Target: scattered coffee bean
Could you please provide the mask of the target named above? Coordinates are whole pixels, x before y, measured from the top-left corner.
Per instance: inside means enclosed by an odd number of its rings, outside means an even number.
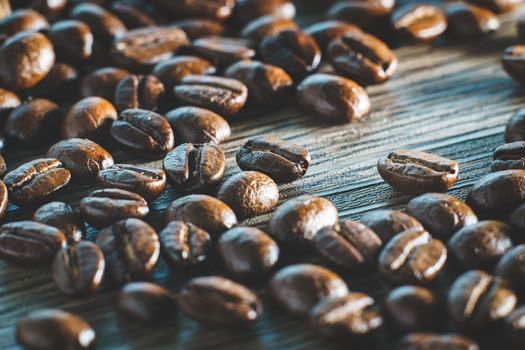
[[[37,209],[33,215],[33,220],[47,225],[55,227],[62,231],[65,235],[69,244],[75,244],[83,239],[84,224],[78,212],[74,210],[71,206],[66,203],[56,201],[58,202],[51,202],[44,205]]]
[[[237,0],[235,3],[234,13],[233,15],[235,20],[239,23],[243,24],[264,15],[272,15],[276,17],[290,19],[294,17],[296,13],[296,9],[292,1],[286,0]]]
[[[77,102],[69,111],[66,115],[62,123],[61,137],[65,139],[74,138],[87,138],[97,140],[103,140],[107,138],[108,132],[112,124],[117,118],[117,112],[114,106],[108,101],[99,97],[87,97]]]
[[[516,349],[525,345],[525,306],[521,306],[512,312],[505,320],[505,334],[516,347]]]
[[[177,307],[177,303],[175,297],[171,295],[169,291],[164,288],[152,283],[146,282],[133,282],[125,285],[122,289],[118,296],[117,307],[120,313],[134,320],[145,323],[157,323],[168,320],[176,315]]]
[[[399,350],[480,350],[479,346],[471,339],[461,335],[451,334],[423,333],[412,333],[402,338],[399,346]]]
[[[224,25],[220,22],[216,20],[209,19],[203,18],[186,18],[174,22],[171,24],[177,27],[184,31],[191,40],[195,40],[200,38],[212,36],[221,36],[226,30]]]
[[[502,55],[501,63],[504,69],[510,77],[520,83],[525,84],[525,45],[514,45],[506,48]]]
[[[255,19],[246,24],[240,31],[240,35],[245,38],[250,40],[255,43],[260,43],[264,38],[268,36],[272,36],[277,34],[281,31],[287,29],[294,30],[298,30],[299,28],[297,24],[294,20],[286,18],[271,16],[273,15],[267,15]]]
[[[226,20],[231,16],[235,4],[235,0],[223,0],[201,1],[193,1],[189,2],[185,0],[155,0],[156,3],[168,11],[180,16],[188,17],[195,16],[210,18],[218,20]]]
[[[525,170],[525,142],[521,141],[517,141],[510,143],[504,144],[495,149],[493,154],[492,171],[498,171],[514,169],[521,169]]]
[[[136,109],[138,108],[152,111],[156,111],[160,99],[164,93],[164,85],[153,75],[145,75],[141,76],[133,75],[129,75],[120,81],[116,88],[115,94],[115,105],[119,112],[121,112],[127,109]]]
[[[21,100],[15,93],[5,89],[0,88],[0,121],[4,121],[9,115],[12,111],[21,105]]]
[[[393,28],[402,39],[419,42],[424,42],[434,40],[440,36],[446,29],[447,25],[447,21],[445,15],[441,9],[432,5],[422,4],[408,4],[398,8],[393,11],[390,21]]]
[[[514,227],[516,229],[521,231],[521,230],[525,229],[525,204],[523,204],[516,208],[510,215],[508,219],[508,223]]]
[[[326,20],[328,21],[319,22],[312,25],[304,29],[305,33],[313,37],[316,41],[319,47],[320,47],[324,53],[330,42],[343,36],[348,32],[361,32],[360,28],[353,24],[342,21],[334,20]]]
[[[375,0],[360,0],[358,1],[339,1],[330,7],[327,13],[328,18],[352,23],[366,30],[371,30],[376,31],[382,27],[385,27],[395,5],[396,1],[392,0],[385,0],[381,1]]]
[[[13,12],[8,16],[5,17],[0,20],[0,33],[5,34],[9,36],[15,35],[19,33],[26,32],[32,33],[40,31],[48,28],[49,24],[45,17],[38,12],[33,10],[25,9],[21,9]]]
[[[495,32],[500,26],[500,22],[496,15],[486,8],[460,2],[454,2],[445,6],[445,12],[448,24],[447,28],[447,32],[450,38],[457,40],[463,40],[476,39],[487,36]]]
[[[384,245],[399,233],[412,229],[422,231],[424,229],[421,223],[416,219],[409,215],[401,211],[377,210],[366,214],[361,218],[361,222],[375,232],[380,238]]]
[[[510,143],[518,141],[525,141],[525,108],[519,108],[508,121],[506,125],[505,132],[505,142]]]
[[[89,3],[81,2],[80,4],[75,6],[71,11],[71,16],[72,18],[83,22],[89,26],[94,36],[103,43],[108,44],[115,39],[122,36],[126,33],[126,26],[115,16],[113,14],[102,7],[93,3]]]
[[[165,60],[157,64],[154,68],[152,74],[156,76],[164,85],[166,91],[172,91],[174,87],[182,82],[183,78],[190,75],[211,75],[216,73],[216,68],[208,61],[199,57],[189,56],[177,56],[170,59]]]
[[[57,53],[58,57],[73,63],[78,63],[86,61],[91,57],[93,50],[93,44],[94,40],[93,35],[89,27],[83,22],[75,20],[63,20],[57,22],[52,25],[49,31],[49,36]]]
[[[29,3],[30,7],[42,14],[48,18],[53,19],[62,13],[66,6],[68,2],[67,0],[57,0],[53,1],[43,0],[34,0]]]
[[[252,50],[250,41],[238,38],[224,37],[206,37],[195,40],[191,45],[185,48],[185,52],[208,60],[217,66],[225,66],[237,61],[251,58],[255,56],[255,50]]]
[[[84,77],[81,83],[80,90],[82,97],[99,96],[111,102],[115,101],[114,100],[116,88],[119,82],[131,73],[126,70],[118,68],[107,67],[96,70]]]

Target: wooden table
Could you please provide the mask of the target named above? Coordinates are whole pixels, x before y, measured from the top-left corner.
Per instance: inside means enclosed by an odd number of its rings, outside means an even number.
[[[460,165],[460,179],[450,192],[462,198],[473,182],[490,171],[491,151],[503,142],[503,126],[512,113],[525,102],[525,90],[505,75],[499,63],[502,49],[517,42],[512,14],[502,17],[503,27],[493,38],[466,44],[442,44],[405,47],[395,50],[400,62],[394,78],[386,84],[368,88],[374,109],[366,122],[344,125],[327,125],[290,107],[270,112],[248,113],[232,122],[232,138],[223,145],[228,161],[226,177],[239,171],[235,161],[235,152],[246,139],[257,135],[270,134],[307,146],[312,155],[312,164],[305,177],[298,181],[280,187],[281,202],[300,194],[309,193],[325,197],[335,204],[342,218],[358,219],[364,213],[375,209],[400,208],[411,198],[391,190],[376,173],[375,164],[378,158],[397,148],[419,149],[457,160]],[[49,269],[26,269],[11,267],[0,261],[0,349],[15,348],[14,334],[16,321],[32,310],[52,307],[70,311],[85,318],[96,330],[99,349],[327,349],[351,348],[355,349],[378,348],[391,349],[393,338],[387,334],[374,345],[356,345],[331,343],[316,336],[304,319],[291,317],[283,313],[268,298],[263,285],[251,285],[263,299],[265,309],[263,317],[252,329],[242,330],[207,329],[180,315],[168,324],[145,326],[122,319],[117,314],[114,306],[117,291],[108,287],[91,298],[71,298],[60,293],[52,282]],[[365,291],[380,300],[390,288],[375,276],[344,276],[352,290]],[[186,277],[170,271],[160,262],[153,279],[176,293]],[[178,195],[170,187],[151,206],[152,214],[148,221],[159,229],[161,213]],[[15,158],[6,158],[10,169],[46,151],[19,151]],[[32,213],[10,205],[5,222],[29,217]],[[75,204],[92,188],[77,188],[62,198]],[[282,253],[287,262],[309,261],[320,262],[314,257],[295,257],[293,252],[286,251]],[[141,163],[140,159],[116,152],[115,161]],[[250,220],[247,224],[265,225],[270,214]],[[96,232],[89,228],[88,237],[92,239]],[[147,164],[160,168],[160,161]]]

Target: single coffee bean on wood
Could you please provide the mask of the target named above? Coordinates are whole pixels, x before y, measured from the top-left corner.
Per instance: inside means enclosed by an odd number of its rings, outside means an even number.
[[[495,149],[493,155],[492,170],[493,172],[505,170],[516,169],[521,169],[525,170],[525,142],[521,141],[515,141],[517,142],[507,143],[502,145]]]
[[[409,334],[402,338],[399,345],[399,350],[474,350],[478,350],[480,349],[477,343],[473,340],[465,336],[453,334],[449,334],[427,333],[419,332]]]
[[[202,58],[191,56],[187,56],[181,55],[162,61],[155,66],[152,73],[154,75],[164,84],[166,91],[172,91],[175,86],[181,83],[184,77],[191,75],[211,75],[216,73],[216,68],[208,61]]]
[[[112,124],[117,118],[117,112],[114,106],[108,100],[98,97],[87,97],[74,104],[66,115],[62,123],[61,133],[62,139],[77,138],[85,138],[102,141],[107,139],[109,130]]]
[[[119,112],[121,112],[127,109],[134,109],[138,108],[153,111],[157,110],[159,102],[165,91],[164,86],[154,75],[129,75],[120,81],[116,88],[115,95],[115,106]]]
[[[488,9],[474,5],[461,2],[454,2],[445,6],[445,12],[447,20],[447,33],[450,38],[463,41],[482,38],[491,34],[500,28],[500,22],[497,16]]]
[[[401,39],[409,41],[423,42],[435,40],[447,29],[447,21],[444,12],[439,8],[431,5],[423,4],[407,4],[394,10],[390,19],[391,25]]]
[[[520,244],[507,251],[501,258],[494,269],[494,275],[504,278],[513,288],[520,297],[525,296],[525,245]]]
[[[31,88],[26,91],[28,95],[36,97],[48,98],[55,101],[67,103],[70,101],[76,101],[78,98],[78,90],[80,74],[78,70],[70,64],[60,63],[56,63],[47,75],[42,80]]]
[[[176,315],[177,307],[176,299],[169,291],[162,287],[152,283],[146,282],[131,282],[124,286],[118,295],[117,306],[118,311],[124,316],[139,322],[146,323],[158,323],[169,320]]]
[[[361,223],[373,230],[380,238],[384,244],[388,243],[393,237],[402,232],[412,229],[421,231],[424,230],[423,226],[418,220],[407,214],[401,211],[377,210],[366,214],[360,219]]]
[[[84,224],[78,212],[67,203],[55,201],[45,204],[37,209],[33,215],[33,220],[47,225],[55,227],[62,231],[65,235],[69,244],[72,245],[82,240],[84,233]]]

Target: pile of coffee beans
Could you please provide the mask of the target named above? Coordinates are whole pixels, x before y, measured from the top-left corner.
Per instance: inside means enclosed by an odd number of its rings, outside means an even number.
[[[268,134],[243,140],[235,159],[241,171],[225,178],[226,156],[221,146],[232,134],[229,122],[248,111],[291,104],[321,123],[342,124],[363,121],[374,108],[366,87],[387,82],[394,75],[399,61],[391,47],[438,40],[463,41],[483,38],[500,28],[497,14],[515,9],[523,0],[473,0],[437,6],[423,3],[397,4],[391,1],[362,0],[328,1],[325,20],[302,27],[293,19],[301,7],[288,0],[114,0],[80,1],[0,0],[0,150],[8,162],[0,155],[0,219],[10,203],[32,214],[26,220],[4,223],[0,228],[0,260],[25,268],[48,266],[58,291],[77,298],[119,289],[116,311],[134,322],[159,324],[180,312],[197,322],[214,327],[250,326],[263,314],[263,301],[249,285],[263,282],[278,310],[304,318],[321,337],[373,343],[382,329],[391,330],[400,349],[477,350],[486,335],[504,334],[505,346],[525,347],[525,251],[525,159],[525,109],[519,110],[506,124],[505,143],[494,151],[493,173],[484,176],[470,189],[464,201],[445,193],[457,182],[460,171],[458,162],[420,150],[395,149],[377,161],[377,173],[395,190],[414,196],[403,211],[378,211],[366,213],[359,222],[342,218],[331,201],[308,193],[280,202],[279,185],[298,181],[307,173],[312,157],[304,146]],[[17,321],[16,341],[27,349],[89,349],[95,345],[95,330],[79,317],[59,309],[41,309]],[[347,287],[348,277],[376,272],[391,289],[383,301]],[[506,48],[501,63],[512,78],[525,84],[525,45]],[[174,292],[154,283],[152,273],[160,261],[187,278],[182,288]],[[163,194],[168,185],[178,194],[163,212],[162,227],[150,218],[151,204]],[[267,227],[248,227],[242,220],[265,214],[270,216]],[[68,192],[82,193],[80,203],[55,200]],[[318,264],[289,262],[291,255],[313,257]],[[33,159],[17,160],[21,150],[40,154]],[[519,36],[525,39],[525,19],[518,22]],[[87,224],[97,234],[87,237]]]

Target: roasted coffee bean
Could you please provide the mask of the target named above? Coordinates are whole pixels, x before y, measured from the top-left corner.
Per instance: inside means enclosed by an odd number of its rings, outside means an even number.
[[[0,78],[4,84],[15,90],[30,88],[38,83],[49,73],[55,62],[55,56],[52,44],[42,33],[21,32],[8,39],[0,48]]]
[[[424,229],[421,223],[416,219],[409,215],[401,211],[377,210],[364,215],[361,219],[361,222],[375,232],[380,238],[385,245],[386,243],[397,234],[410,229],[418,230],[422,230]]]
[[[4,216],[7,208],[8,202],[8,191],[6,186],[3,181],[0,180],[0,218],[1,220]]]
[[[125,285],[120,292],[118,296],[117,307],[118,311],[125,316],[137,321],[145,323],[156,323],[168,320],[176,315],[177,307],[176,298],[170,294],[168,290],[155,284],[147,282],[133,282]]]
[[[292,78],[286,72],[280,68],[275,66],[257,61],[243,60],[231,65],[224,73],[225,76],[233,79],[237,79],[247,86],[248,90],[248,97],[249,101],[262,106],[271,106],[283,102],[290,94],[293,84]]]
[[[411,41],[422,42],[431,41],[437,38],[446,30],[447,22],[444,12],[439,8],[431,5],[423,4],[407,4],[396,9],[392,14],[390,21],[393,28],[402,39]]]
[[[362,119],[370,112],[371,106],[369,96],[363,88],[353,81],[339,76],[318,73],[310,76],[303,80],[297,87],[297,101],[300,109],[304,112],[320,118],[329,123],[341,123],[356,122]]]
[[[194,40],[205,37],[214,36],[220,36],[225,33],[225,28],[223,24],[219,21],[210,19],[202,18],[186,18],[174,22],[171,24],[177,27],[184,31],[187,35],[189,39]]]
[[[37,349],[44,350],[59,349],[76,350],[93,348],[95,341],[95,332],[88,323],[79,317],[67,312],[56,309],[44,309],[31,312],[28,316],[18,321],[16,328],[16,339],[17,343],[27,349]]]
[[[342,297],[348,294],[348,290],[346,284],[338,275],[329,270],[319,266],[308,264],[297,264],[295,265],[290,265],[280,270],[272,277],[269,287],[269,293],[285,310],[294,314],[303,316],[308,314],[314,305],[321,301],[329,298]]]
[[[248,90],[246,86],[237,80],[227,78],[206,76],[189,75],[182,79],[181,84],[174,86],[174,94],[179,103],[205,108],[224,116],[230,116],[236,113],[243,107],[246,102],[248,94]]]
[[[312,25],[304,29],[305,33],[313,37],[316,41],[318,45],[322,50],[324,52],[328,46],[329,43],[335,39],[341,38],[345,34],[348,32],[361,32],[361,29],[353,24],[342,21],[334,20],[326,20],[328,21],[319,22]]]
[[[283,69],[294,79],[300,79],[317,69],[321,60],[321,52],[317,44],[313,38],[301,31],[288,29],[281,31],[275,35],[264,38],[261,43],[259,48],[259,52],[265,62],[275,65]]]
[[[351,220],[342,220],[331,226],[327,226],[319,230],[315,235],[313,239],[313,244],[318,253],[328,261],[338,267],[350,272],[354,272],[366,270],[376,264],[377,256],[382,246],[382,241],[374,231],[362,224]]]
[[[129,218],[131,219],[121,220],[99,232],[97,236],[96,242],[100,247],[104,254],[107,266],[106,275],[109,275],[116,284],[122,284],[134,280],[148,279],[157,262],[160,250],[159,239],[154,229],[146,223],[136,218]]]
[[[93,43],[94,39],[90,29],[85,23],[75,20],[65,20],[54,23],[49,30],[49,36],[57,53],[57,56],[71,62],[76,63],[82,62],[87,60],[91,57],[93,49]]]
[[[84,224],[77,211],[75,211],[69,204],[62,202],[50,202],[37,209],[33,215],[33,220],[47,225],[55,227],[62,231],[65,235],[69,244],[75,244],[83,239]]]
[[[381,177],[390,185],[399,191],[411,194],[421,194],[427,192],[445,192],[457,181],[459,170],[457,162],[446,158],[420,151],[408,150],[398,150],[390,153],[387,157],[380,158],[377,164],[377,169]]]
[[[413,286],[401,286],[391,291],[387,296],[385,300],[385,311],[390,321],[396,329],[403,333],[408,332],[435,330],[441,328],[444,323],[446,314],[442,312],[441,307],[436,296],[429,290],[425,288]]]
[[[231,16],[235,4],[235,0],[200,0],[196,1],[178,0],[154,0],[157,4],[176,15],[185,17],[198,16],[219,20],[226,20]]]
[[[255,56],[255,51],[250,47],[251,43],[247,40],[229,37],[206,37],[195,40],[192,45],[185,48],[185,52],[197,56],[207,59],[215,65],[220,66],[224,66],[243,59],[248,59]]]
[[[505,133],[505,142],[510,143],[518,141],[525,141],[525,108],[519,108],[513,115],[506,124]]]
[[[520,83],[525,84],[525,45],[514,45],[506,48],[502,55],[501,62],[504,69],[509,76],[513,79]]]
[[[68,64],[62,63],[56,63],[47,75],[37,84],[28,90],[28,94],[34,97],[44,97],[57,101],[78,100],[79,82],[79,73],[76,68]]]
[[[93,293],[101,287],[105,269],[105,262],[103,253],[96,244],[88,241],[82,241],[77,244],[60,250],[56,255],[52,267],[52,271],[53,279],[57,287],[63,292],[67,294],[79,294],[83,295]]]
[[[476,213],[478,217],[486,219],[499,218],[505,218],[517,207],[525,202],[525,170],[506,170],[486,175],[476,182],[471,188],[466,198],[466,202]]]
[[[80,204],[80,212],[84,220],[91,225],[100,228],[108,226],[113,223],[120,220],[130,218],[143,218],[148,215],[149,211],[148,205],[145,199],[136,193],[120,189],[112,188],[96,190],[83,198]]]
[[[516,306],[517,298],[513,291],[508,288],[506,282],[499,278],[478,270],[471,270],[459,276],[451,287],[448,293],[448,310],[451,318],[459,327],[469,330],[475,330],[479,331],[489,329],[510,314]]]
[[[341,1],[337,2],[328,9],[327,16],[328,18],[338,20],[345,21],[356,25],[369,31],[377,31],[386,26],[386,25],[394,7],[396,1],[392,0],[359,0],[355,1]]]
[[[144,27],[155,26],[160,19],[153,4],[142,2],[144,1],[125,1],[113,2],[111,5],[111,10],[125,25],[129,29],[134,29]]]
[[[525,204],[521,205],[514,210],[510,215],[508,219],[508,223],[520,231],[525,229]]]
[[[479,346],[471,339],[461,335],[451,334],[421,333],[412,333],[402,338],[402,339],[399,345],[399,350],[480,350]]]
[[[71,177],[71,172],[63,167],[63,165],[59,160],[52,158],[40,158],[21,165],[17,168],[6,174],[3,180],[9,192],[9,200],[20,206],[30,206],[44,202],[56,194],[69,184]]]
[[[238,218],[246,218],[266,213],[272,210],[277,203],[279,198],[279,190],[275,182],[268,176],[262,173],[253,171],[245,171],[232,176],[222,183],[217,194],[217,198],[229,205],[235,212]]]
[[[273,237],[282,242],[293,244],[312,241],[319,230],[324,227],[334,225],[338,219],[338,212],[334,205],[327,199],[310,195],[302,195],[288,200],[279,206],[272,216],[268,228]]]
[[[521,169],[525,170],[525,142],[521,141],[517,141],[510,143],[504,144],[495,149],[493,155],[492,170],[493,172],[512,169]]]
[[[240,24],[244,24],[252,20],[265,15],[271,15],[275,17],[290,19],[294,18],[296,11],[294,4],[288,0],[237,0],[235,5],[233,17],[236,22]]]
[[[38,12],[32,10],[26,9],[21,9],[13,12],[8,16],[4,17],[0,22],[0,33],[5,34],[9,36],[17,34],[23,32],[37,32],[48,28],[49,24],[45,17]]]
[[[85,76],[81,83],[80,90],[82,97],[98,96],[112,102],[114,101],[116,87],[121,80],[130,74],[127,70],[116,68],[108,67],[99,69]]]
[[[234,276],[240,278],[258,278],[264,276],[274,268],[279,258],[279,248],[276,242],[264,232],[259,229],[252,227],[237,227],[225,232],[219,239],[217,243],[217,249],[220,257],[227,271]]]
[[[0,227],[0,259],[15,265],[31,267],[41,267],[51,264],[56,253],[62,248],[66,246],[66,238],[63,232],[54,227],[31,221],[21,221],[5,224]]]
[[[452,235],[463,227],[478,223],[478,218],[469,206],[455,197],[454,196],[437,193],[428,193],[419,196],[411,200],[407,205],[407,213],[422,223],[426,230],[434,236],[443,240],[448,240]]]
[[[35,99],[30,100],[14,109],[7,118],[4,131],[6,136],[18,142],[23,147],[38,147],[56,141],[59,135],[58,131],[62,117],[62,113],[58,105],[46,99]]]
[[[126,27],[119,19],[110,12],[98,5],[91,3],[81,3],[72,8],[71,15],[72,19],[76,19],[85,23],[89,26],[94,36],[105,44],[108,44],[116,38],[120,37],[126,33]]]
[[[112,47],[112,56],[116,62],[125,67],[132,69],[143,69],[148,70],[158,63],[172,56],[180,47],[189,43],[186,34],[180,29],[174,26],[168,26],[164,27],[157,26],[134,29],[122,35],[115,40]]]
[[[445,6],[445,12],[448,24],[447,29],[447,34],[452,38],[456,40],[462,40],[477,39],[494,33],[500,26],[500,22],[496,15],[486,8],[460,2],[454,2]]]
[[[63,164],[66,169],[70,170],[74,181],[80,183],[93,182],[95,181],[99,171],[113,165],[114,163],[112,156],[103,148],[97,144],[89,140],[74,138],[55,143],[48,151],[46,156],[57,159]]]
[[[172,221],[178,220],[195,224],[202,228],[213,236],[217,236],[237,224],[237,219],[232,209],[223,202],[217,199],[207,195],[190,195],[177,199],[170,204],[164,213],[164,222],[167,224]]]
[[[164,85],[153,75],[144,75],[140,76],[134,75],[129,75],[120,81],[116,88],[115,94],[115,105],[119,112],[121,112],[127,109],[135,109],[137,108],[154,111],[156,110],[160,99],[165,92]]]
[[[521,296],[525,296],[525,245],[521,244],[521,245],[516,246],[506,252],[499,261],[494,270],[494,274],[507,280],[516,292]]]
[[[518,349],[525,345],[525,306],[521,306],[512,312],[505,320],[505,334],[516,347]]]
[[[444,268],[447,260],[447,249],[444,243],[432,238],[430,234],[423,230],[411,229],[398,234],[392,238],[380,253],[378,263],[380,272],[387,281],[397,284],[421,284],[428,283],[434,280]]]
[[[118,188],[134,192],[140,195],[149,201],[152,201],[159,197],[166,185],[166,175],[164,171],[160,169],[153,169],[127,164],[118,164],[101,170],[98,174],[98,183],[105,187],[109,187]]]
[[[221,181],[224,175],[225,167],[225,156],[223,151],[217,146],[210,144],[196,144],[186,143],[178,146],[165,157],[163,161],[163,167],[168,176],[171,184],[178,190],[184,192],[205,192],[217,186]]]
[[[255,43],[260,43],[264,37],[268,36],[272,36],[277,34],[281,31],[287,29],[296,30],[300,29],[294,20],[286,18],[278,17],[271,15],[267,15],[255,19],[247,23],[242,29],[240,33],[242,37],[250,40]]]
[[[469,0],[469,2],[473,3],[482,7],[488,8],[496,13],[510,12],[516,8],[521,4],[522,4],[523,0]]]
[[[174,269],[179,270],[187,270],[197,268],[205,264],[208,260],[211,254],[212,248],[212,241],[210,235],[202,229],[188,222],[176,221],[171,221],[159,234],[162,255],[167,264]]]
[[[73,105],[65,117],[62,123],[61,134],[62,138],[66,139],[73,138],[87,138],[97,140],[102,140],[106,139],[110,128],[112,124],[117,118],[117,112],[114,106],[108,100],[98,97],[88,97],[79,101]]]
[[[179,308],[189,317],[198,322],[211,325],[225,327],[236,327],[249,325],[254,323],[261,315],[263,310],[261,301],[254,292],[242,285],[225,278],[217,276],[196,277],[185,284],[179,294],[178,299]]]
[[[37,11],[47,17],[52,19],[61,14],[65,8],[69,0],[32,0],[29,5],[33,9]]]
[[[130,151],[153,158],[162,158],[172,150],[174,145],[174,136],[171,127],[166,119],[162,116],[154,112],[141,109],[129,109],[120,113],[118,120],[114,122],[110,130],[110,134],[117,143]]]
[[[280,183],[287,182],[291,182],[300,178],[305,174],[310,164],[311,160],[310,154],[307,149],[297,144],[270,136],[264,136],[250,139],[240,148],[236,155],[237,163],[242,170],[251,170],[261,172],[271,177],[275,181]]]
[[[231,131],[230,127],[227,121],[216,113],[206,109],[195,107],[181,107],[168,112],[165,116],[169,123],[174,133],[176,142],[195,144],[202,144],[207,143],[214,144],[218,144],[226,140],[230,137]]]
[[[3,124],[5,120],[13,110],[20,106],[21,102],[20,98],[13,92],[2,88],[0,88],[0,123]]]
[[[381,84],[390,79],[397,67],[398,62],[396,56],[384,42],[372,35],[357,31],[350,31],[341,37],[333,40],[328,46],[327,51],[329,59],[336,71],[360,84],[365,85]]]
[[[375,302],[373,298],[363,293],[351,292],[344,296],[325,299],[316,304],[310,312],[310,322],[314,329],[324,337],[333,338],[358,338],[371,335],[381,327],[383,323],[383,317],[375,308]]]
[[[152,73],[164,84],[166,91],[172,91],[175,86],[181,83],[183,78],[189,75],[208,75],[215,74],[216,70],[214,66],[212,66],[210,62],[202,58],[191,56],[177,56],[170,59],[164,60],[155,66]]]

